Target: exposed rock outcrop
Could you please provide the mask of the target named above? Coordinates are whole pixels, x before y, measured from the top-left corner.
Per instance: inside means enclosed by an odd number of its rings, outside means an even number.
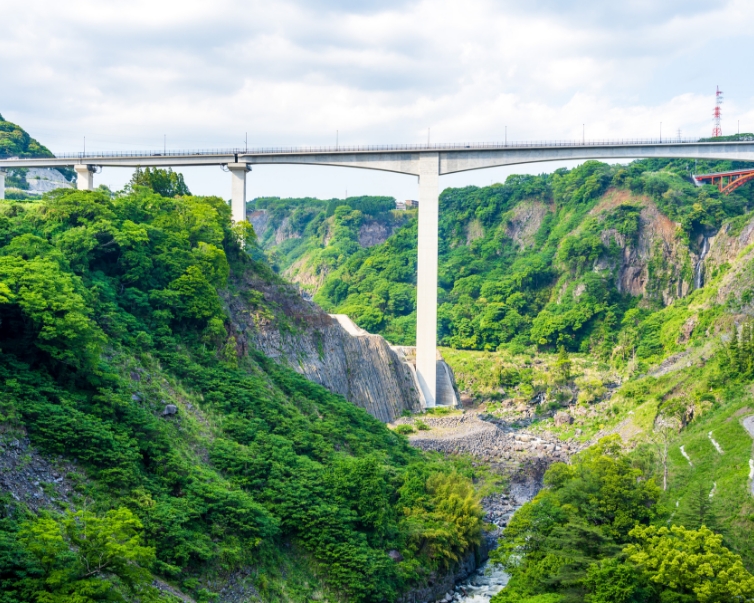
[[[359,229],[358,239],[360,247],[368,248],[385,242],[393,233],[393,228],[382,222],[375,220],[369,220],[362,223]]]
[[[6,437],[0,437],[0,493],[8,493],[15,501],[23,503],[32,511],[37,512],[43,509],[61,509],[71,506],[75,485],[70,479],[76,471],[73,463],[61,461],[56,462],[52,459],[40,455],[27,438]]]
[[[638,231],[634,239],[629,239],[614,229],[606,229],[601,232],[602,243],[607,247],[618,248],[618,255],[610,254],[600,257],[595,264],[596,270],[609,270],[616,275],[616,286],[619,292],[651,299],[661,300],[664,305],[669,305],[675,300],[686,296],[694,286],[694,267],[699,259],[678,235],[679,226],[664,215],[649,198],[633,196],[629,191],[616,190],[611,192],[590,212],[595,216],[624,204],[641,205]]]
[[[305,300],[290,286],[279,281],[271,282],[251,278],[243,285],[261,293],[267,303],[277,307],[276,316],[252,306],[239,295],[225,294],[225,300],[232,319],[232,334],[236,339],[238,354],[244,354],[251,345],[272,358],[289,366],[309,379],[344,397],[382,421],[392,421],[405,410],[421,411],[420,397],[410,366],[388,343],[382,336],[365,333],[350,334],[337,320],[331,317],[314,304]],[[284,319],[293,324],[284,325]]]
[[[528,248],[533,244],[535,235],[540,228],[543,220],[549,210],[546,204],[539,201],[523,201],[510,211],[506,224],[506,235],[523,248]]]
[[[482,420],[476,413],[467,413],[459,415],[439,416],[427,416],[421,418],[431,429],[427,431],[420,431],[410,437],[411,444],[418,448],[456,454],[468,454],[491,464],[501,470],[519,469],[527,464],[542,463],[545,467],[556,461],[565,461],[580,448],[575,444],[561,441],[542,434],[534,434],[519,430],[506,429],[490,421]],[[396,422],[400,423],[413,421],[405,417]]]
[[[705,269],[707,273],[714,275],[717,271],[729,266],[720,282],[714,303],[724,305],[731,313],[749,316],[754,316],[754,261],[754,219],[752,219],[738,231],[729,223],[724,225],[711,241],[708,255],[705,261]]]
[[[283,276],[288,280],[299,285],[303,288],[312,292],[316,292],[323,284],[330,271],[328,265],[314,265],[308,255],[305,255],[283,271]]]
[[[478,219],[476,219],[469,222],[466,227],[466,243],[467,245],[471,243],[476,240],[484,237],[484,229],[481,223]]]
[[[29,192],[40,194],[61,188],[74,188],[73,183],[69,182],[61,172],[56,169],[46,168],[30,168],[26,175],[26,181],[29,186]]]
[[[247,213],[247,219],[252,225],[258,237],[262,237],[269,226],[270,218],[267,210],[262,209],[260,210],[255,210]]]

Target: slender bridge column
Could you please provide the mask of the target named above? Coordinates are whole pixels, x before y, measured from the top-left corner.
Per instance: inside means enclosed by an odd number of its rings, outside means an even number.
[[[80,164],[73,167],[77,175],[77,190],[93,190],[93,174],[94,166]]]
[[[247,220],[246,211],[246,173],[251,170],[251,166],[246,163],[228,163],[227,166],[231,174],[232,184],[231,205],[233,221],[237,223]]]
[[[5,199],[5,180],[7,173],[5,170],[0,170],[0,199]]]
[[[436,371],[438,261],[439,170],[439,153],[421,153],[419,161],[418,256],[417,299],[416,367],[418,380],[423,392],[427,407],[434,407],[436,403]]]

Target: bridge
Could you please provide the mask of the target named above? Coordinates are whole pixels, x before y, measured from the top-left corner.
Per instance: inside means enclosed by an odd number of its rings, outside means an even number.
[[[739,170],[707,174],[692,175],[692,179],[697,186],[702,186],[706,183],[717,186],[719,191],[724,194],[728,195],[735,190],[747,182],[754,180],[754,169],[747,169],[743,170]]]
[[[52,158],[0,158],[0,198],[3,197],[5,174],[7,169],[73,167],[77,175],[77,187],[82,190],[92,190],[94,174],[99,167],[164,167],[221,166],[230,173],[232,184],[231,204],[233,219],[238,222],[246,219],[246,174],[255,165],[320,165],[389,171],[418,177],[419,209],[417,295],[417,340],[416,363],[417,376],[427,406],[434,406],[437,398],[437,376],[436,367],[439,182],[439,176],[464,171],[537,162],[598,159],[607,160],[659,158],[754,161],[754,141],[719,141],[677,140],[649,140],[476,143],[412,145],[355,146],[200,150],[191,151],[84,153],[62,154]]]

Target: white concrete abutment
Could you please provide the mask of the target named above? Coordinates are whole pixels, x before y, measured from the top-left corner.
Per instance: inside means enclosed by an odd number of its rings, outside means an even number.
[[[0,170],[0,199],[5,199],[5,181],[7,173],[5,170]]]

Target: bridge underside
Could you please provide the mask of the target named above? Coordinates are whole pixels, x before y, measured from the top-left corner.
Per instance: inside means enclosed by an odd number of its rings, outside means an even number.
[[[439,188],[439,176],[464,171],[539,162],[657,158],[754,161],[754,142],[727,142],[711,142],[603,144],[503,145],[439,145],[435,147],[378,149],[333,149],[244,152],[240,151],[203,153],[138,154],[37,159],[0,159],[0,198],[3,197],[6,170],[16,168],[74,166],[78,177],[78,188],[87,190],[93,188],[93,173],[96,167],[161,167],[226,166],[232,177],[232,208],[234,221],[246,220],[246,173],[254,165],[313,165],[346,167],[394,172],[418,177],[419,219],[417,293],[417,339],[416,362],[417,375],[427,406],[435,406],[437,399],[437,365],[436,361]]]

